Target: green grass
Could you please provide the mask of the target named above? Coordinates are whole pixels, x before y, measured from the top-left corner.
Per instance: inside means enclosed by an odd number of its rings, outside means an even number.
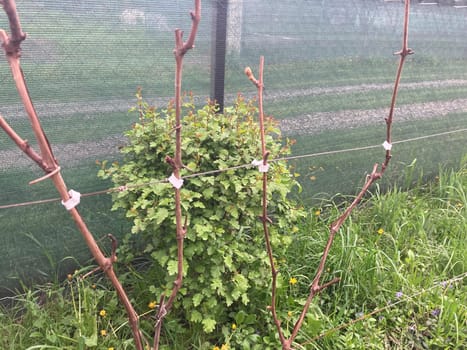
[[[459,172],[442,172],[437,181],[407,192],[395,188],[383,194],[377,191],[362,207],[354,213],[337,238],[331,252],[325,281],[335,277],[342,278],[341,284],[321,296],[312,309],[318,320],[303,337],[310,339],[321,333],[366,314],[366,318],[340,331],[335,331],[320,339],[315,347],[311,346],[306,348],[343,348],[402,349],[415,348],[444,349],[462,349],[467,342],[466,321],[467,314],[465,297],[467,257],[464,243],[467,225],[466,214],[466,166]],[[289,265],[292,269],[292,274],[299,279],[302,293],[306,292],[310,277],[309,267],[316,266],[327,235],[327,226],[336,215],[336,206],[323,204],[319,207],[321,214],[310,223],[307,231],[299,235],[291,249]],[[463,274],[462,280],[445,284],[441,282]],[[375,315],[367,315],[376,310]],[[302,261],[307,261],[305,268]]]
[[[465,244],[467,229],[467,170],[465,161],[457,171],[442,170],[436,179],[406,191],[393,187],[384,193],[373,187],[373,194],[354,212],[336,237],[327,263],[323,281],[338,277],[342,279],[340,283],[324,291],[313,303],[297,341],[304,345],[303,349],[462,349],[467,343],[467,270],[467,248]],[[80,342],[92,343],[97,336],[98,348],[132,349],[130,331],[114,294],[98,275],[81,282],[77,279],[36,287],[9,300],[9,306],[0,310],[0,347],[7,349],[24,349],[41,345],[45,348],[75,349]],[[310,216],[294,235],[294,240],[280,266],[279,313],[285,327],[290,326],[298,315],[327,238],[329,225],[347,204],[325,201],[309,209]],[[152,319],[147,305],[151,298],[147,291],[152,282],[152,277],[136,272],[122,274],[140,313],[144,332],[152,332]],[[183,336],[176,332],[180,330],[169,318],[163,333],[163,349],[212,349],[214,345],[208,345],[201,334],[194,329],[185,328]],[[242,335],[241,324],[233,332],[227,324],[232,341],[230,349],[241,349],[232,342]],[[289,277],[295,277],[299,283],[288,286]],[[217,335],[220,344],[224,338],[219,328]],[[100,335],[100,329],[108,330],[105,338]],[[106,317],[98,316],[101,309],[106,310]],[[89,268],[83,268],[80,273],[86,272]],[[86,303],[87,307],[77,307]]]

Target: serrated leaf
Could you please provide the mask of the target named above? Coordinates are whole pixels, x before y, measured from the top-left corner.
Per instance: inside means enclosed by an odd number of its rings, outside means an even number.
[[[167,219],[169,215],[169,211],[165,208],[163,207],[159,207],[161,208],[158,208],[154,215],[154,219],[156,220],[156,224],[159,225],[166,219]]]
[[[233,260],[231,255],[228,255],[224,256],[224,263],[226,266],[230,271],[234,271]]]
[[[192,206],[196,208],[202,208],[202,209],[206,208],[203,202],[197,201],[196,201],[192,203]]]
[[[214,188],[210,187],[207,188],[202,191],[202,193],[205,199],[209,199],[213,198],[214,190]]]
[[[169,275],[173,275],[177,274],[178,270],[178,262],[175,260],[170,260],[167,265],[167,270]]]
[[[202,320],[203,328],[204,332],[209,333],[210,333],[214,330],[217,323],[215,320],[208,318],[206,318]]]
[[[193,310],[190,315],[190,320],[193,322],[200,322],[204,319],[203,318],[202,314],[198,311],[197,310]]]
[[[196,307],[200,305],[204,297],[201,293],[198,293],[194,295],[192,299],[193,303],[193,306]]]

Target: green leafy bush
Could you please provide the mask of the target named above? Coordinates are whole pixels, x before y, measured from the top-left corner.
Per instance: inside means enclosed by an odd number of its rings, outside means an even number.
[[[183,158],[186,168],[182,170],[182,176],[186,176],[181,194],[182,198],[183,214],[187,221],[184,257],[184,283],[171,316],[200,329],[207,334],[243,320],[256,325],[248,331],[254,335],[269,323],[270,316],[266,309],[269,301],[271,273],[265,248],[261,220],[262,174],[255,168],[247,166],[208,175],[188,177],[192,174],[229,168],[250,163],[255,159],[261,159],[259,128],[255,119],[257,110],[253,103],[239,97],[234,106],[226,108],[223,114],[217,114],[216,105],[209,103],[197,111],[192,103],[185,103],[183,107],[182,144]],[[177,271],[177,248],[174,209],[173,187],[163,180],[171,174],[171,168],[164,159],[174,154],[175,109],[172,104],[160,111],[146,104],[138,93],[138,104],[134,111],[139,113],[141,119],[126,133],[129,143],[122,150],[125,159],[122,164],[114,163],[108,168],[104,165],[99,173],[102,178],[109,178],[118,186],[126,186],[126,190],[114,194],[113,210],[123,209],[133,225],[119,256],[129,261],[142,256],[150,257],[153,263],[145,275],[155,278],[148,290],[157,301],[162,293],[169,294]],[[277,260],[282,257],[290,243],[295,223],[304,215],[304,211],[289,199],[289,194],[297,184],[285,161],[272,162],[268,173],[269,185],[268,195],[270,200],[269,213],[274,223],[271,228],[273,244]],[[271,153],[270,159],[289,154],[290,142],[281,140],[277,122],[268,117],[265,122],[268,149]]]

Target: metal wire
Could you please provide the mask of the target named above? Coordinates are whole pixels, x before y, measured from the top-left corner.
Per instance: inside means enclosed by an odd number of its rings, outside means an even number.
[[[269,161],[272,162],[284,161],[316,157],[330,155],[353,152],[379,148],[382,145],[368,145],[359,147],[328,151],[277,158]],[[168,179],[160,179],[137,185],[125,185],[81,194],[81,197],[88,197],[122,191],[127,189],[145,187],[153,184],[162,183],[167,183]],[[214,175],[225,172],[254,167],[252,164],[243,164],[226,168],[190,174],[182,177],[184,179],[188,179],[198,177]],[[400,144],[418,141],[437,137],[450,135],[458,133],[466,132],[467,128],[459,129],[411,138],[393,142],[393,144]],[[22,202],[5,205],[1,205],[0,209],[7,209],[48,203],[61,201],[61,198],[50,198],[50,199]]]

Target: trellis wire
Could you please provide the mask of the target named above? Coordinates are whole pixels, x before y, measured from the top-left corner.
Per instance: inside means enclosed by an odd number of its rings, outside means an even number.
[[[273,162],[293,160],[346,153],[379,148],[382,145],[378,144],[379,145],[373,145],[350,148],[345,149],[306,154],[272,159],[268,162]],[[168,183],[167,179],[160,179],[136,185],[125,185],[81,194],[81,197],[88,197],[122,191],[128,189],[145,187],[151,185],[163,183]],[[182,179],[186,179],[205,176],[213,175],[225,172],[254,167],[252,164],[243,164],[226,168],[207,171],[182,176]],[[418,141],[431,138],[455,134],[467,131],[467,128],[465,128],[443,132],[396,141],[393,141],[393,144],[400,144]],[[0,209],[6,209],[50,203],[60,201],[60,198],[50,198],[50,199],[22,202],[5,205],[1,205]]]

